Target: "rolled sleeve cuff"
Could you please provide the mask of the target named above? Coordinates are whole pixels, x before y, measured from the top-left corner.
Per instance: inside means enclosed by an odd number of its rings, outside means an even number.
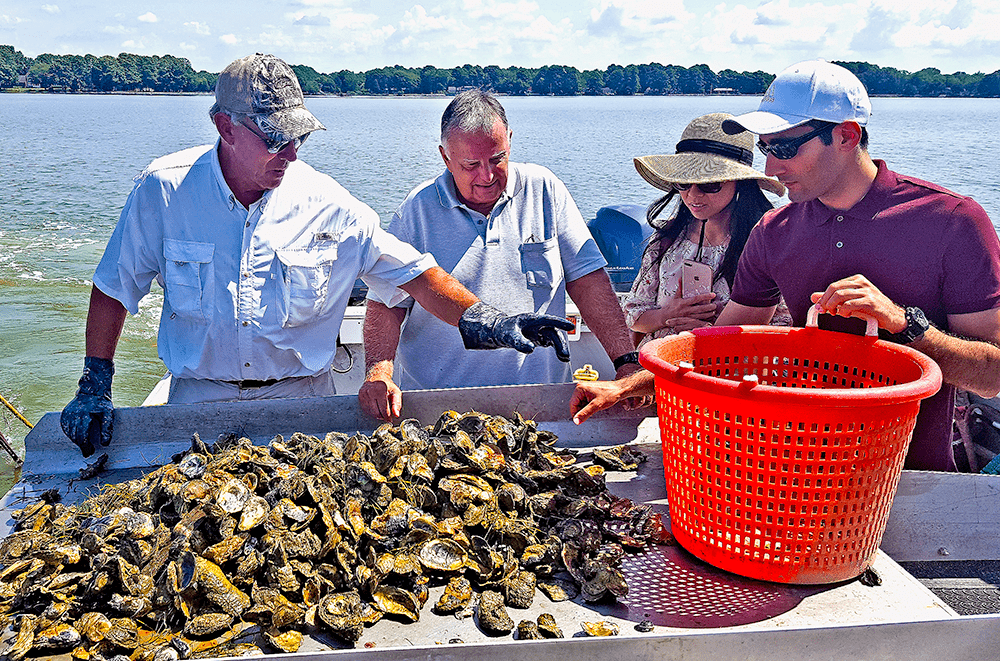
[[[418,260],[403,268],[394,270],[392,279],[386,279],[369,275],[361,277],[369,288],[368,298],[382,303],[388,307],[394,307],[405,301],[410,296],[399,287],[415,278],[429,269],[438,265],[431,254],[425,253]]]

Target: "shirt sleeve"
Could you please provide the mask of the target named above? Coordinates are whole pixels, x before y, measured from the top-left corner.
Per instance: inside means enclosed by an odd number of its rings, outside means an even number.
[[[765,233],[767,213],[751,232],[738,262],[738,266],[730,299],[738,304],[750,307],[767,307],[778,305],[781,299],[779,287],[771,275],[769,267]]]
[[[942,288],[942,301],[946,314],[964,314],[984,311],[999,307],[999,283],[1001,279],[999,268],[999,237],[984,209],[970,198],[963,198],[956,207],[951,215],[948,228],[944,235],[945,243],[942,258],[943,283]]]
[[[427,270],[438,265],[431,253],[422,253],[409,244],[377,226],[371,229],[367,250],[368,256],[366,260],[367,268],[362,275],[363,280],[369,288],[368,298],[382,303],[388,307],[394,307],[406,301],[410,296],[398,286],[408,282]]]
[[[643,313],[658,307],[657,302],[660,285],[659,260],[655,261],[655,250],[652,245],[644,251],[639,270],[630,291],[623,301],[623,309],[627,326],[632,327]]]
[[[143,197],[148,194],[147,187],[154,185],[155,181],[144,187],[143,180],[139,180],[129,196],[93,277],[94,285],[105,294],[119,301],[133,315],[137,314],[139,301],[149,293],[153,279],[159,277],[160,263],[158,250],[162,250],[162,231],[160,223],[143,215],[154,213],[152,206],[143,204]]]

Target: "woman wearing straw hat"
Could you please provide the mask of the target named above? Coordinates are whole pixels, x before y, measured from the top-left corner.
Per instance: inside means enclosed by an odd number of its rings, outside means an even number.
[[[761,190],[765,190],[780,196],[785,192],[784,185],[753,168],[753,137],[747,131],[730,136],[720,128],[724,120],[733,117],[725,113],[712,113],[694,119],[683,132],[675,154],[643,156],[634,159],[635,168],[648,183],[667,193],[648,207],[647,220],[655,230],[644,253],[639,272],[623,304],[627,325],[646,340],[712,324],[727,301],[739,258],[751,229],[772,205]],[[681,284],[683,264],[686,260],[708,265],[712,271],[710,292],[683,297]],[[791,320],[781,305],[772,323],[788,325]],[[682,201],[667,219],[660,216],[677,194]]]

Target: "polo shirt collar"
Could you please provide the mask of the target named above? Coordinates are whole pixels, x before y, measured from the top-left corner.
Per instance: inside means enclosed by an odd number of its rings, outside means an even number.
[[[829,208],[817,199],[811,200],[807,204],[817,206],[809,210],[810,216],[814,218],[818,226],[830,222],[836,215],[848,216],[862,220],[871,220],[890,205],[889,199],[896,184],[896,175],[888,169],[884,160],[874,159],[877,169],[877,174],[873,182],[863,198],[850,208],[842,211]]]
[[[459,199],[453,176],[447,168],[437,180],[436,185],[440,203],[444,208],[453,209],[459,207],[471,210]],[[508,178],[505,190],[494,206],[495,210],[502,206],[515,195],[522,185],[520,174],[514,163],[509,163]]]

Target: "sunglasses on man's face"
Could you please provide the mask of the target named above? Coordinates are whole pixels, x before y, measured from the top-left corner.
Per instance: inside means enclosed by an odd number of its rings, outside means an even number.
[[[684,183],[673,183],[672,185],[675,190],[679,192],[684,192],[689,190],[693,185],[704,194],[713,194],[718,193],[722,189],[723,183],[721,182],[713,182],[709,183],[692,184]]]
[[[794,158],[797,154],[800,147],[807,142],[816,137],[832,130],[835,126],[829,124],[797,137],[788,139],[778,140],[771,143],[765,143],[761,140],[758,140],[757,147],[765,156],[772,155],[781,160],[788,160]]]
[[[255,130],[256,124],[249,124],[245,121],[239,122],[263,142],[269,153],[276,154],[282,151],[291,144],[292,144],[297,151],[305,141],[309,134],[306,134],[289,141],[277,141]]]

